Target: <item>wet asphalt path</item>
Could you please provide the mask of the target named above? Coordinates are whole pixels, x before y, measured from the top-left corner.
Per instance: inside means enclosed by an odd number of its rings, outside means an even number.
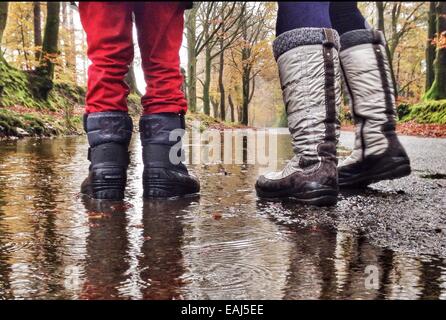
[[[376,245],[407,253],[417,254],[435,254],[446,258],[446,139],[427,138],[407,136],[401,136],[400,139],[406,150],[411,160],[412,172],[410,176],[398,180],[380,182],[372,185],[364,192],[356,191],[345,191],[341,193],[341,198],[335,211],[337,215],[337,226],[358,232],[363,234]],[[351,148],[354,142],[354,135],[350,132],[342,132],[340,140],[341,146]],[[321,215],[318,220],[331,219],[327,216]]]
[[[202,186],[200,197],[173,201],[142,201],[142,164],[140,143],[136,134],[130,146],[131,162],[125,202],[115,203],[90,201],[79,195],[79,187],[88,169],[86,137],[63,137],[52,139],[27,139],[0,144],[0,299],[22,298],[27,299],[55,298],[76,299],[401,299],[446,299],[446,139],[400,137],[412,161],[413,173],[402,179],[377,183],[364,190],[342,191],[337,206],[329,208],[303,206],[288,200],[270,202],[257,198],[253,187],[259,172],[259,166],[250,164],[194,165],[188,166],[199,176]],[[280,170],[291,155],[290,141],[286,130],[280,130],[277,166]],[[353,133],[342,132],[340,152],[345,156],[353,145]],[[367,268],[375,268],[377,277],[374,282],[377,286],[369,286]]]

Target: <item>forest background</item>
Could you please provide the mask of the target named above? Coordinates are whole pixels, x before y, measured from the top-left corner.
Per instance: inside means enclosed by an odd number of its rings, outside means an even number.
[[[180,53],[182,70],[185,79],[183,88],[187,97],[191,117],[216,125],[266,127],[287,126],[276,65],[271,48],[275,35],[275,25],[277,6],[276,2],[196,2],[191,10],[186,11],[183,46]],[[11,136],[44,135],[79,132],[83,108],[89,61],[86,56],[86,37],[81,26],[77,10],[68,2],[0,2],[0,137]],[[398,97],[399,132],[428,136],[445,136],[446,128],[446,2],[360,2],[359,6],[370,25],[384,32]],[[129,100],[131,112],[136,115],[140,112],[139,98],[146,88],[140,67],[141,61],[136,43],[136,57],[125,80],[131,89]],[[351,118],[346,97],[341,118],[345,129],[352,129]]]

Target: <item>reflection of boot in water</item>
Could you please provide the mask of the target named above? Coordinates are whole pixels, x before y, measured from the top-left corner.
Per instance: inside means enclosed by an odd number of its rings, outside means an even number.
[[[181,299],[181,288],[183,284],[181,277],[185,271],[183,263],[183,258],[181,249],[183,242],[183,223],[185,212],[182,210],[186,210],[197,198],[182,198],[175,200],[157,200],[145,201],[143,209],[144,243],[142,247],[142,256],[140,263],[142,271],[141,276],[142,281],[148,284],[142,297],[145,299],[158,299],[162,300]]]
[[[268,218],[287,232],[286,234],[293,247],[290,249],[289,256],[283,259],[289,261],[286,282],[283,290],[283,299],[288,300],[334,298],[329,293],[336,294],[335,289],[336,281],[335,276],[335,268],[333,260],[335,255],[336,235],[330,226],[320,224],[309,218],[306,214],[308,210],[299,211],[306,208],[297,206],[291,201],[281,201],[279,206],[270,207],[271,203],[264,200],[258,200],[256,204],[258,212],[264,212]],[[284,221],[281,216],[285,210],[293,220]],[[277,215],[270,213],[274,210],[279,210],[283,212]]]
[[[83,299],[107,299],[122,298],[123,296],[119,289],[122,284],[129,276],[125,273],[129,268],[128,258],[129,254],[129,242],[127,236],[127,219],[126,214],[127,208],[124,202],[120,201],[111,201],[91,199],[87,197],[82,198],[89,220],[89,234],[87,238],[85,265],[85,280],[80,298]]]
[[[289,201],[282,201],[280,206],[271,207],[271,202],[261,200],[257,202],[257,211],[264,213],[267,217],[286,231],[287,237],[294,247],[288,256],[289,266],[286,284],[283,290],[284,294],[283,299],[375,299],[381,295],[380,291],[383,287],[388,268],[392,265],[380,260],[387,255],[382,249],[371,244],[362,236],[357,234],[354,229],[342,226],[343,222],[335,216],[328,218],[327,214],[331,216],[328,212],[322,213],[320,209],[315,210],[299,207]],[[379,277],[374,279],[373,287],[368,287],[371,278],[367,276],[367,268],[377,268]],[[285,210],[290,219],[284,220],[282,216]],[[380,289],[374,288],[377,283]],[[281,214],[274,212],[278,210]]]

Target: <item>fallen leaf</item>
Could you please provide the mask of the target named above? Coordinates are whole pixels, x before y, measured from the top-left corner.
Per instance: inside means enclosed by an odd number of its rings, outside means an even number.
[[[216,220],[220,220],[222,218],[222,214],[218,212],[214,212],[212,215],[212,218]]]

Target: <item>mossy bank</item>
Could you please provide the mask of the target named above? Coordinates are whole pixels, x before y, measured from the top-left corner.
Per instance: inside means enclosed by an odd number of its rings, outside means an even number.
[[[82,115],[84,111],[86,89],[75,84],[56,81],[47,84],[44,79],[40,78],[31,72],[20,71],[0,61],[0,139],[13,139],[25,137],[46,137],[60,135],[66,135],[83,134],[82,121]],[[212,117],[198,113],[188,113],[186,117],[188,128],[194,121],[199,123],[200,129],[211,128],[218,129],[235,128],[241,126],[236,124],[218,120]],[[129,112],[133,119],[137,130],[137,122],[142,110],[140,102],[140,97],[135,94],[130,94],[128,100]]]
[[[414,121],[417,123],[426,124],[446,124],[446,100],[440,100],[436,101],[432,100],[427,100],[414,105],[406,104],[400,104],[397,109],[398,117],[401,122]]]
[[[49,136],[63,134],[75,134],[80,132],[81,124],[81,119],[79,111],[84,103],[85,89],[72,83],[64,83],[56,81],[53,83],[45,83],[45,79],[39,77],[30,72],[19,71],[3,62],[0,62],[0,138],[11,137],[38,136]],[[43,90],[40,88],[50,85],[50,90]]]

